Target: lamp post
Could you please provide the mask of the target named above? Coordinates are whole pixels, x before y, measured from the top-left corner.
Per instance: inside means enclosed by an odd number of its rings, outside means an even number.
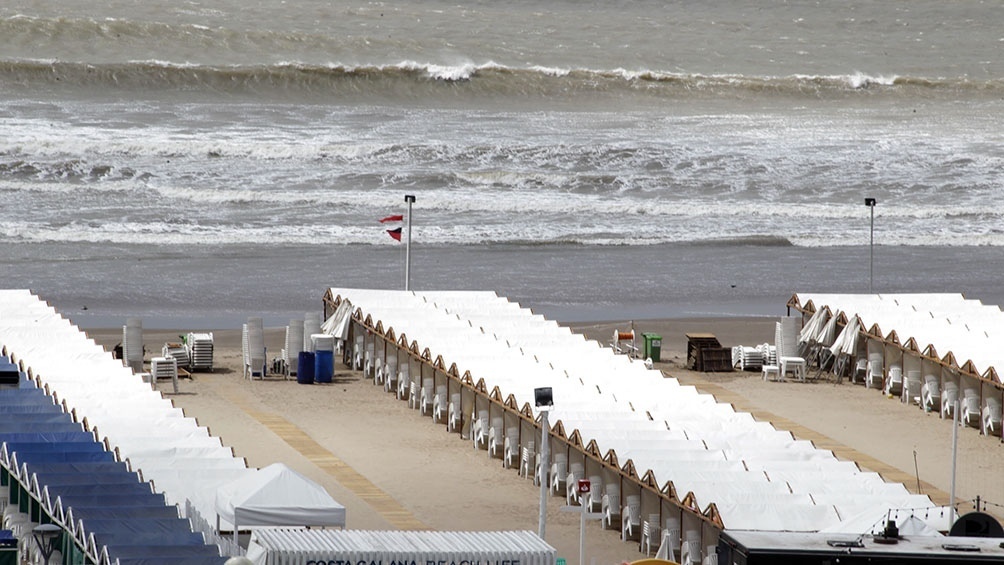
[[[865,203],[870,209],[870,214],[871,218],[870,225],[870,268],[869,289],[869,293],[873,293],[874,256],[874,210],[877,202],[875,198],[864,198]]]
[[[534,388],[535,404],[541,412],[541,425],[542,431],[540,471],[540,498],[539,515],[538,534],[541,539],[545,539],[546,501],[548,488],[547,479],[549,460],[549,434],[548,411],[553,405],[552,387]]]
[[[406,291],[410,290],[410,278],[411,256],[410,250],[411,244],[411,232],[412,206],[416,199],[414,195],[405,195],[405,201],[407,204],[406,231],[406,250],[405,273],[405,289]]]
[[[32,529],[32,535],[44,559],[44,563],[48,564],[50,558],[55,550],[62,528],[54,524],[40,524]]]

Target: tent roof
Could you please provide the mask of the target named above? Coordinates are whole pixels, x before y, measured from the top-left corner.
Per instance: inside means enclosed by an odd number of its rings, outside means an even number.
[[[221,520],[240,526],[324,526],[345,527],[345,508],[331,497],[324,488],[281,463],[276,463],[218,488],[215,506]]]

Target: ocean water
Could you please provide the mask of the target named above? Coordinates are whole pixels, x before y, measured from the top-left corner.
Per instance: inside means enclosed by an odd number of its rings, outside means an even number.
[[[259,314],[276,324],[317,306],[326,286],[402,287],[403,251],[378,219],[405,212],[404,194],[414,195],[412,288],[490,288],[563,321],[693,315],[776,315],[793,292],[958,292],[1000,305],[1004,238],[1004,31],[997,25],[1004,2],[749,2],[629,1],[463,2],[417,1],[355,3],[313,0],[183,2],[108,0],[11,0],[0,5],[0,253],[7,286],[33,288],[84,325],[118,325],[126,316],[143,316],[147,326],[215,327]],[[870,269],[869,240],[873,231],[876,260]],[[864,197],[877,199],[873,223]]]

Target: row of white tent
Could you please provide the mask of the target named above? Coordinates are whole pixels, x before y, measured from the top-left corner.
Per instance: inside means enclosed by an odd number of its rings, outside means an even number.
[[[901,389],[905,402],[917,401],[926,410],[940,410],[943,417],[953,417],[954,399],[959,401],[960,418],[969,425],[997,435],[1001,434],[1001,407],[1004,400],[1004,387],[997,367],[1004,368],[1004,352],[999,345],[1004,333],[1004,314],[999,307],[964,298],[962,294],[795,294],[787,304],[802,313],[805,323],[799,340],[809,349],[821,352],[817,359],[825,368],[827,359],[838,374],[864,371],[869,382],[874,375],[877,388],[885,382],[885,391],[889,393],[892,384]]]
[[[345,510],[319,486],[281,465],[260,470],[249,467],[216,437],[143,380],[40,299],[26,290],[0,290],[0,343],[2,350],[47,394],[110,451],[152,485],[155,492],[163,493],[168,503],[188,510],[188,518],[216,526],[218,531],[234,531],[235,514],[239,527],[260,524],[291,526],[345,526]],[[70,514],[70,509],[52,507],[45,510],[56,520]],[[8,469],[18,478],[19,468]]]
[[[540,452],[533,433],[524,433],[510,423],[512,414],[496,412],[503,403],[539,423],[540,413],[533,400],[536,387],[551,387],[555,404],[549,415],[552,438],[584,447],[621,467],[634,469],[662,500],[674,491],[687,510],[729,529],[792,531],[824,531],[861,516],[886,515],[889,509],[909,509],[936,521],[939,513],[926,495],[912,495],[902,484],[884,482],[881,478],[793,436],[713,398],[598,344],[491,292],[418,292],[331,288],[324,299],[327,315],[350,304],[355,326],[344,330],[346,360],[375,378],[396,379],[399,399],[418,392],[422,404],[446,396],[451,427],[456,398],[463,404],[461,424],[454,429],[468,438],[501,424],[500,441]],[[619,498],[609,504],[627,510],[628,495],[608,478],[601,494]],[[483,392],[471,403],[453,390]],[[658,502],[646,508],[642,501],[641,516],[659,512]],[[671,482],[672,488],[660,488],[660,481]],[[435,380],[425,369],[435,368]]]

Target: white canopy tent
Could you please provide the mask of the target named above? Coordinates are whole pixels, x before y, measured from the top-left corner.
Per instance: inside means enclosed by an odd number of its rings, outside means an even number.
[[[235,537],[241,526],[319,526],[344,528],[346,521],[345,507],[337,502],[319,485],[281,463],[276,463],[217,488],[215,507],[218,518],[218,531],[226,522],[232,525]]]

